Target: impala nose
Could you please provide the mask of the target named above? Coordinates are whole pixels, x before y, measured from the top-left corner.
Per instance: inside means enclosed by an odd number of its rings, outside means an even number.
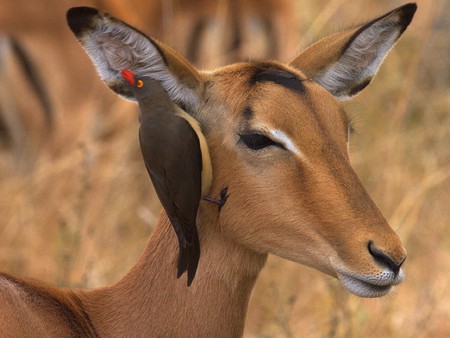
[[[402,265],[406,259],[406,255],[404,254],[400,255],[400,257],[396,258],[392,257],[392,256],[376,247],[376,246],[373,241],[369,241],[368,248],[369,253],[373,256],[374,259],[380,264],[387,267],[397,275]]]

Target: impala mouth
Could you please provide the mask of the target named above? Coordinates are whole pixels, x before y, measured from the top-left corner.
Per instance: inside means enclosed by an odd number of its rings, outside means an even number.
[[[392,290],[394,286],[400,284],[404,279],[405,275],[402,269],[396,274],[389,270],[384,270],[380,273],[376,275],[366,275],[350,272],[346,270],[336,269],[337,276],[341,283],[347,290],[356,295],[361,297],[370,298],[380,297],[386,295]]]

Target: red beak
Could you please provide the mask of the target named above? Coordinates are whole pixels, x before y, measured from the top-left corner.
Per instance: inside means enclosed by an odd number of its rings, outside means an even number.
[[[121,71],[121,74],[124,79],[133,86],[135,85],[135,74],[129,70],[125,70],[127,69]]]

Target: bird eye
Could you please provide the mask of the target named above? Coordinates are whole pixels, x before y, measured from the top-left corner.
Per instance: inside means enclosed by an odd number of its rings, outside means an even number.
[[[282,145],[265,136],[261,134],[255,133],[251,133],[247,134],[244,134],[240,135],[240,137],[244,144],[249,148],[253,150],[259,150],[269,146],[275,146],[279,147],[284,148]]]
[[[137,87],[139,88],[143,87],[144,84],[142,80],[138,80],[137,83]]]

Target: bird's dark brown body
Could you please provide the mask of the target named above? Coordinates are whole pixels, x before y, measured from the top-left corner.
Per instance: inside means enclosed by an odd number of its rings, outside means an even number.
[[[143,84],[141,88],[134,86],[141,113],[140,120],[139,140],[144,161],[151,179],[162,205],[166,211],[178,237],[180,249],[180,253],[178,265],[178,276],[188,271],[188,285],[190,285],[195,275],[200,255],[200,246],[196,223],[196,218],[202,191],[202,155],[199,138],[195,130],[186,119],[178,115],[181,110],[171,102],[166,92],[157,81],[147,77],[140,78]]]

